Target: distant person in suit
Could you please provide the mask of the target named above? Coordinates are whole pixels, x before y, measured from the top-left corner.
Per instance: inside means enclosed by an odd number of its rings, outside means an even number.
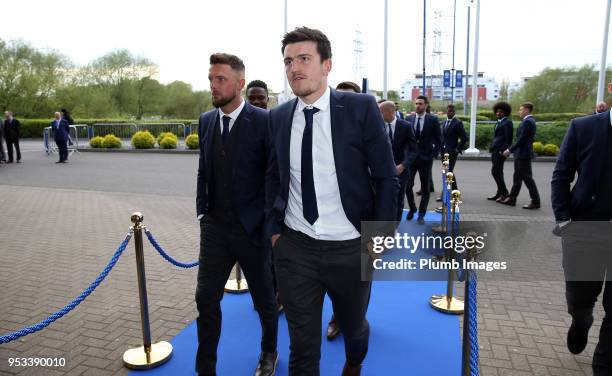
[[[21,154],[20,150],[19,141],[21,134],[21,125],[19,121],[13,117],[13,113],[10,111],[5,111],[4,132],[4,138],[6,142],[7,148],[8,159],[7,163],[14,163],[13,147],[16,152],[16,162],[20,164],[21,158]]]
[[[607,103],[602,101],[602,102],[597,103],[596,108],[595,114],[596,113],[602,113],[607,111],[608,110],[608,106]]]
[[[0,121],[0,164],[6,162],[6,159],[4,151],[4,121]]]
[[[428,105],[428,97],[421,95],[415,99],[416,114],[405,119],[412,125],[417,141],[417,156],[414,163],[414,167],[410,172],[410,178],[406,193],[409,205],[408,220],[412,219],[417,211],[413,193],[414,181],[417,171],[420,177],[421,191],[421,199],[418,211],[417,223],[424,224],[424,217],[427,211],[430,195],[430,188],[432,181],[432,171],[433,159],[439,155],[442,141],[439,121],[437,116],[425,112]]]
[[[612,218],[612,125],[610,110],[602,113],[578,118],[572,120],[562,143],[551,181],[551,198],[554,215],[557,224],[553,232],[562,237],[563,263],[567,308],[572,320],[567,336],[567,348],[574,354],[582,353],[587,344],[589,330],[593,322],[593,309],[599,295],[604,291],[602,302],[605,312],[599,334],[599,340],[594,352],[592,367],[594,376],[612,375],[612,278],[610,274],[612,264],[610,251]],[[608,91],[612,94],[612,83],[608,83]]]
[[[508,157],[512,153],[514,156],[514,168],[513,185],[509,194],[501,203],[510,206],[515,206],[517,198],[521,188],[522,182],[524,182],[529,191],[531,200],[529,204],[523,205],[523,209],[527,209],[531,210],[540,208],[540,198],[537,187],[532,175],[533,144],[536,132],[536,124],[535,120],[531,114],[533,110],[533,104],[528,102],[522,104],[519,109],[519,115],[522,119],[521,123],[517,131],[517,138],[516,142],[503,152],[504,157]]]
[[[338,323],[334,314],[333,313],[328,325],[326,335],[328,340],[332,340],[337,337],[340,333],[340,328]],[[340,83],[336,86],[336,90],[342,92],[346,92],[361,93],[361,89],[358,84],[349,81],[345,81]]]
[[[500,101],[494,104],[493,108],[497,121],[494,127],[492,142],[489,150],[491,154],[492,167],[491,172],[497,187],[496,193],[486,199],[499,202],[504,200],[508,194],[508,190],[505,182],[503,169],[506,158],[502,153],[511,146],[513,139],[513,124],[510,119],[511,111],[511,107],[508,102]]]
[[[449,153],[449,165],[448,172],[454,172],[454,168],[459,154],[462,154],[466,147],[467,137],[464,126],[462,121],[456,117],[456,110],[453,104],[447,106],[447,118],[442,126],[442,134],[443,140],[442,149],[442,153]],[[455,175],[452,185],[453,190],[457,190],[457,178]]]
[[[266,83],[260,80],[252,80],[247,86],[246,95],[248,102],[252,105],[266,110],[269,102],[268,89]]]
[[[51,123],[51,127],[54,137],[55,142],[58,148],[59,156],[59,160],[55,163],[66,163],[68,159],[68,150],[67,145],[69,134],[69,125],[66,119],[62,118],[61,112],[54,112],[54,119]]]
[[[372,281],[361,281],[362,245],[362,221],[394,221],[396,213],[396,199],[399,187],[391,148],[382,117],[373,96],[337,91],[329,87],[327,82],[332,66],[330,41],[321,31],[302,26],[284,35],[282,42],[282,51],[287,79],[297,98],[271,110],[270,121],[274,163],[268,173],[268,184],[266,205],[268,229],[273,247],[280,295],[289,327],[290,345],[289,374],[293,376],[319,376],[321,336],[321,313],[324,295],[328,294],[333,304],[337,320],[344,338],[346,358],[342,376],[358,375],[368,350],[369,326],[366,316]]]
[[[404,115],[401,111],[399,107],[399,106],[398,102],[394,102],[395,107],[396,111],[396,117],[399,119],[404,120]]]
[[[408,122],[398,118],[396,115],[396,108],[394,103],[390,101],[385,101],[379,105],[392,148],[394,160],[396,167],[400,185],[400,190],[398,193],[397,204],[398,204],[396,220],[401,221],[404,206],[405,192],[411,175],[410,172],[413,167],[417,154],[417,143],[413,128]]]
[[[274,375],[278,359],[277,344],[278,315],[272,282],[270,245],[264,230],[265,175],[270,163],[267,111],[253,106],[241,99],[241,91],[245,84],[245,68],[241,59],[233,55],[222,53],[210,55],[210,67],[208,75],[214,109],[201,115],[199,121],[200,156],[197,178],[197,194],[196,203],[201,232],[199,266],[196,293],[198,339],[199,343],[196,358],[196,372],[200,375],[216,375],[217,348],[221,332],[221,302],[226,282],[235,263],[239,263],[249,284],[249,290],[262,327],[261,351],[254,376],[269,376]]]
[[[74,125],[74,121],[70,114],[68,110],[64,108],[63,107],[60,111],[62,115],[62,118],[66,119],[69,125]],[[68,135],[68,145],[73,145],[73,142],[71,137],[69,133]]]

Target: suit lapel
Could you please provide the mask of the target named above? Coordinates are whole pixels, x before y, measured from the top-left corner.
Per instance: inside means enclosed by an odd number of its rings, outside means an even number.
[[[601,164],[600,173],[596,175],[597,186],[599,186],[601,176],[605,175],[603,170],[605,166],[604,162],[606,159],[607,137],[608,127],[611,127],[610,120],[610,115],[608,110],[602,114],[606,116],[600,116],[600,120],[598,125],[596,131],[594,142],[594,146],[597,156],[596,160]]]
[[[330,96],[330,113],[332,137],[333,152],[338,184],[343,181],[341,177],[343,170],[343,154],[342,149],[343,145],[344,123],[344,114],[345,110],[344,105],[344,96],[342,93],[332,89]],[[396,132],[397,130],[397,122],[396,124]]]
[[[278,126],[280,142],[277,146],[279,169],[281,171],[286,171],[286,174],[281,174],[285,179],[289,179],[290,171],[290,149],[292,125],[295,110],[298,102],[298,98],[295,98],[292,104],[286,107],[286,110],[280,114],[280,122]]]
[[[218,108],[210,117],[206,133],[206,142],[205,146],[206,158],[206,163],[207,181],[210,181],[210,176],[211,178],[213,163],[212,165],[213,155],[213,142],[215,131],[218,125],[219,113]]]

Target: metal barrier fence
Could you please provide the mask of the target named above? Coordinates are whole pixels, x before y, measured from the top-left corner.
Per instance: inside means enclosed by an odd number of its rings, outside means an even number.
[[[103,137],[109,134],[112,134],[122,139],[130,139],[137,131],[148,131],[156,137],[161,133],[166,132],[174,133],[180,139],[186,138],[192,131],[194,125],[186,125],[182,123],[102,123],[96,123],[91,125],[91,129],[87,136],[90,138],[97,136]],[[197,133],[197,127],[195,129]]]
[[[86,139],[88,136],[89,126],[85,124],[78,124],[74,125],[70,125],[69,128],[70,134],[69,132],[70,139],[68,143],[68,149],[70,153],[78,152],[79,144],[79,139]],[[43,146],[44,150],[47,154],[51,154],[57,152],[57,147],[53,141],[54,140],[54,136],[50,126],[43,129]]]

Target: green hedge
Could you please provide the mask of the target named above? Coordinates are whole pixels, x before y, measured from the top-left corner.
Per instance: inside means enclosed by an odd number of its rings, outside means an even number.
[[[104,148],[120,148],[122,147],[122,143],[120,138],[115,136],[116,135],[109,134],[105,136],[103,140],[102,145]]]
[[[170,135],[166,136],[158,143],[161,148],[164,149],[176,149],[178,144],[178,140],[177,140],[176,136],[168,136]]]
[[[90,147],[95,148],[103,148],[103,144],[104,138],[99,136],[95,136],[97,137],[93,137],[90,141]]]
[[[178,142],[178,138],[174,133],[170,132],[162,132],[157,136],[156,140],[158,145],[159,146],[161,147],[161,142],[164,138],[169,137],[173,138],[174,139]]]
[[[537,125],[535,140],[541,142],[543,145],[548,144],[552,144],[559,147],[561,144],[569,126],[569,122],[560,121],[549,124],[543,124]],[[491,143],[495,124],[477,124],[476,139],[476,147],[481,150],[488,150]],[[516,134],[518,127],[518,123],[514,121],[514,142],[516,139]],[[469,124],[465,124],[466,132],[469,136],[470,128]]]
[[[149,149],[154,147],[155,143],[155,138],[150,132],[146,131],[140,131],[135,133],[132,137],[131,142],[133,147],[137,149]]]

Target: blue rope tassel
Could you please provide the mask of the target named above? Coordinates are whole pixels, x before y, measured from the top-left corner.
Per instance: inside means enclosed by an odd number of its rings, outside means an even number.
[[[55,321],[62,317],[71,311],[90,295],[106,277],[115,265],[128,244],[132,236],[132,232],[130,231],[112,257],[105,268],[91,284],[78,297],[58,311],[52,314],[47,318],[38,323],[0,337],[0,344],[7,343],[24,336],[41,330],[45,328]]]
[[[174,259],[165,252],[157,242],[149,230],[145,227],[145,233],[151,244],[164,259],[170,263],[178,267],[185,268],[191,268],[199,265],[198,261],[190,263],[183,263],[178,261]]]

